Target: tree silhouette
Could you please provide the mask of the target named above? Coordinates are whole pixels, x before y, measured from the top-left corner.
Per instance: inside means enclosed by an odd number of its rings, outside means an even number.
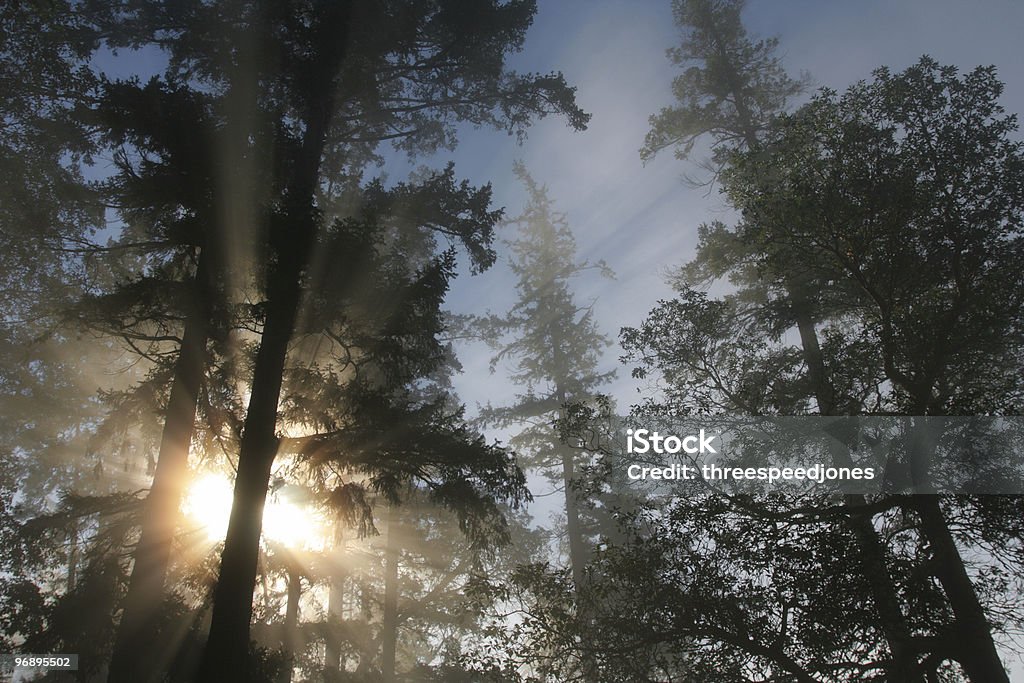
[[[305,296],[304,275],[316,271],[315,246],[325,226],[318,203],[327,169],[352,169],[383,139],[394,139],[411,151],[452,144],[457,121],[496,125],[520,133],[533,116],[553,112],[565,113],[573,126],[582,127],[586,120],[560,76],[520,76],[503,69],[503,55],[520,44],[534,9],[531,3],[437,5],[425,3],[348,3],[307,6],[244,4],[233,9],[227,22],[218,7],[174,7],[170,17],[143,7],[128,32],[147,24],[162,27],[157,39],[170,52],[172,68],[225,94],[216,111],[224,117],[226,158],[259,173],[267,168],[267,199],[258,201],[247,228],[261,256],[254,273],[260,278],[262,328],[240,449],[236,497],[223,556],[203,677],[224,680],[244,674],[230,662],[244,661],[263,500],[277,448],[277,410],[288,350]],[[487,218],[441,204],[450,215],[421,221],[445,231],[466,244],[478,267],[487,265]],[[260,165],[274,158],[273,169]]]
[[[857,413],[940,414],[949,409],[987,413],[1020,395],[1014,380],[998,377],[1019,347],[1019,284],[1005,271],[1019,247],[1012,236],[1018,222],[1020,145],[1007,139],[1015,124],[995,104],[999,86],[991,70],[980,69],[964,77],[927,59],[903,73],[876,72],[874,81],[853,86],[842,98],[826,90],[791,116],[779,116],[753,149],[734,153],[721,173],[726,193],[744,217],[734,230],[720,224],[703,232],[697,259],[682,272],[692,281],[729,275],[740,290],[718,301],[680,285],[682,296],[657,308],[642,328],[626,332],[625,345],[666,377],[676,409],[784,414],[812,405]],[[818,519],[842,522],[851,529],[861,556],[848,566],[860,568],[878,614],[862,614],[884,631],[894,661],[877,660],[891,675],[936,676],[955,659],[971,680],[1007,680],[991,637],[991,627],[958,544],[968,542],[951,534],[949,520],[984,502],[918,495],[906,499],[850,497]],[[825,323],[824,342],[808,355],[807,335],[801,334],[802,354],[796,356],[779,338],[793,321],[793,291],[801,292],[814,320]],[[881,539],[874,525],[907,527],[908,519],[920,545],[916,549]],[[972,375],[993,378],[981,390],[966,376],[961,389],[944,392],[938,376],[954,379],[965,369]],[[959,297],[1005,285],[1008,289],[962,311]],[[915,636],[926,628],[939,643],[951,637],[974,645],[950,650]],[[974,267],[975,277],[957,284],[962,259],[987,265]],[[779,515],[742,505],[742,513],[781,523]],[[966,160],[944,166],[937,160],[957,158],[954,149]],[[980,340],[977,325],[997,333]],[[812,375],[813,356],[819,357],[821,373]],[[941,592],[920,577],[935,577]],[[979,184],[955,178],[989,178]]]
[[[1019,235],[1023,159],[1021,143],[1010,140],[1016,121],[1004,115],[996,100],[1002,87],[989,67],[960,76],[926,58],[899,75],[876,70],[873,82],[854,85],[840,98],[826,92],[783,123],[758,151],[734,163],[726,189],[745,217],[736,234],[742,239],[756,234],[753,244],[783,246],[764,250],[769,273],[802,269],[804,279],[821,289],[814,304],[818,316],[838,321],[853,318],[859,340],[872,348],[892,389],[888,402],[900,413],[914,415],[1017,412],[1021,388],[1016,374],[1005,370],[1020,363],[1022,285],[1015,267],[1022,246]],[[938,497],[919,494],[905,506],[915,514],[932,553],[934,571],[955,615],[954,632],[970,646],[956,654],[971,680],[1008,680],[991,637],[991,630]]]
[[[808,76],[794,82],[786,73],[775,54],[777,38],[755,42],[746,33],[741,20],[742,2],[679,1],[673,5],[677,22],[688,31],[681,48],[669,54],[677,64],[694,63],[672,84],[680,105],[665,110],[651,119],[652,128],[640,155],[646,158],[667,147],[674,147],[679,158],[688,157],[698,136],[710,135],[714,151],[713,161],[705,165],[717,177],[737,151],[757,151],[774,118],[784,113],[794,97],[806,89]],[[845,407],[837,404],[834,387],[825,366],[811,301],[814,286],[804,280],[800,267],[778,270],[781,283],[776,301],[771,306],[778,317],[773,328],[766,330],[771,336],[795,324],[800,336],[802,356],[820,415],[843,414]],[[848,522],[869,561],[866,572],[894,660],[893,675],[916,681],[910,635],[883,557],[884,552],[868,517],[853,514]],[[695,279],[722,274],[721,264],[741,252],[757,263],[757,247],[721,237],[721,231],[702,229],[702,257],[685,272]],[[755,285],[762,275],[753,265],[743,271],[753,291],[741,296],[761,303],[765,298]],[[749,410],[747,385],[731,396],[732,409]],[[793,373],[790,356],[770,359],[777,369]],[[864,508],[865,500],[855,494],[847,500],[853,508]]]
[[[489,230],[497,215],[487,210],[488,193],[457,186],[449,172],[388,195],[380,188],[357,189],[361,171],[385,140],[412,155],[454,145],[457,124],[490,125],[520,136],[533,118],[559,112],[577,129],[588,121],[560,75],[517,74],[504,68],[504,56],[519,47],[535,10],[533,3],[225,3],[206,6],[127,2],[85,7],[72,31],[54,23],[57,49],[68,49],[67,33],[83,43],[76,57],[83,66],[100,35],[111,48],[158,49],[168,57],[168,71],[147,83],[106,81],[83,115],[107,149],[116,150],[117,173],[103,186],[107,199],[119,207],[126,231],[115,248],[140,269],[78,307],[79,320],[115,333],[163,367],[151,377],[170,389],[161,447],[111,669],[112,680],[148,678],[151,662],[141,656],[149,630],[147,607],[162,591],[183,482],[197,407],[220,389],[203,386],[203,374],[213,374],[211,346],[234,326],[259,330],[249,410],[241,429],[239,499],[225,552],[212,629],[216,662],[240,661],[244,653],[261,506],[278,441],[276,414],[292,338],[311,334],[306,316],[331,297],[317,286],[346,283],[327,261],[331,241],[356,247],[364,257],[371,241],[352,239],[361,231],[389,240],[371,226],[386,222],[399,232],[426,229],[465,246],[477,270],[490,263]],[[450,460],[432,464],[442,469],[440,498],[455,501],[455,474],[473,453],[487,452],[503,473],[463,497],[472,504],[484,489],[519,494],[513,471],[501,470],[499,454],[460,429],[454,413],[387,394],[438,362],[440,352],[427,343],[438,327],[432,321],[418,340],[400,325],[422,323],[443,294],[452,269],[452,255],[429,259],[400,286],[413,304],[380,314],[374,350],[366,351],[367,337],[340,342],[376,358],[389,383],[371,383],[362,417],[403,419],[402,429],[434,429],[432,448],[452,449]],[[24,17],[14,17],[26,42],[39,38]],[[224,306],[248,299],[256,301],[241,314]],[[384,217],[360,213],[360,205],[373,202]],[[397,464],[389,464],[395,479],[410,475]],[[462,520],[480,538],[473,513]],[[74,17],[64,7],[46,19]],[[94,254],[104,251],[87,242],[81,245]],[[489,514],[481,497],[476,512]],[[389,413],[388,402],[406,406]],[[367,265],[352,258],[353,269]]]

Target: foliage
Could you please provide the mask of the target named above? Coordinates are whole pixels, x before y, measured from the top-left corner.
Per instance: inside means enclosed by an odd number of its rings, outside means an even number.
[[[807,74],[794,81],[786,72],[776,54],[778,38],[758,40],[748,35],[740,16],[746,0],[673,0],[673,15],[684,36],[680,46],[668,50],[669,60],[683,71],[672,82],[672,92],[676,102],[650,117],[650,127],[640,157],[647,162],[664,149],[673,149],[676,157],[683,160],[690,157],[698,140],[707,136],[711,138],[712,158],[701,165],[716,175],[727,162],[727,156],[733,149],[751,147],[792,99],[806,90],[810,80]]]

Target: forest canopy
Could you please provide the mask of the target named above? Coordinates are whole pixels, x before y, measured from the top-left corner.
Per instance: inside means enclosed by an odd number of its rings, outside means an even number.
[[[1024,147],[1016,115],[1024,105],[1024,74],[1011,70],[1021,10],[950,11],[911,36],[917,17],[887,17],[882,9],[808,8],[729,0],[560,5],[523,0],[265,0],[49,2],[0,9],[0,284],[0,655],[14,681],[602,682],[997,683],[1024,675],[1024,420]],[[703,462],[754,475],[638,478],[634,472],[699,472]]]

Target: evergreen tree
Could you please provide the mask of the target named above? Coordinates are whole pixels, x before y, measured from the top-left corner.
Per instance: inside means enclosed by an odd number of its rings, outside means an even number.
[[[691,64],[672,85],[679,104],[651,118],[652,127],[641,154],[645,159],[667,147],[675,147],[677,157],[687,158],[699,136],[708,135],[715,153],[708,166],[717,176],[738,151],[756,152],[775,118],[785,113],[793,98],[806,89],[808,77],[795,81],[787,75],[776,55],[777,39],[754,41],[749,37],[741,21],[742,2],[714,2],[702,0],[680,0],[673,5],[676,21],[686,32],[682,46],[669,54],[678,65]],[[812,300],[814,288],[799,267],[777,270],[781,286],[772,298],[759,283],[763,276],[757,246],[724,237],[717,227],[702,229],[702,254],[686,273],[722,274],[722,262],[743,263],[736,276],[745,277],[749,288],[736,296],[773,316],[773,326],[761,329],[770,339],[794,324],[801,339],[802,356],[818,412],[823,415],[841,414],[849,408],[837,403],[836,388],[823,359]],[[852,514],[848,523],[866,558],[866,575],[893,658],[892,675],[916,681],[911,635],[884,558],[884,550],[867,514]],[[771,381],[767,373],[750,373],[751,358],[732,357],[732,367],[742,370],[743,386],[734,387],[739,393],[726,394],[731,410],[751,410],[750,393],[765,394],[760,387]],[[766,359],[767,365],[792,375],[792,357],[784,351],[780,357]],[[865,499],[855,494],[846,500],[853,509],[865,509]],[[761,356],[761,349],[751,336],[748,351]],[[785,379],[777,384],[788,392]]]
[[[778,38],[757,40],[748,34],[740,18],[746,0],[672,0],[674,20],[684,34],[680,45],[667,51],[673,64],[683,70],[672,82],[672,91],[677,103],[650,117],[650,128],[641,151],[641,158],[646,161],[665,149],[672,149],[678,159],[688,159],[701,138],[711,138],[712,158],[701,164],[717,176],[732,149],[753,148],[774,117],[785,111],[794,98],[806,90],[809,80],[807,75],[795,80],[786,73],[776,53]]]
[[[518,76],[504,71],[503,55],[520,42],[534,8],[528,3],[466,5],[327,3],[317,7],[244,5],[224,14],[218,7],[176,7],[175,29],[164,35],[174,65],[226,94],[224,112],[228,134],[228,160],[247,159],[258,167],[266,159],[275,159],[265,200],[257,201],[252,235],[267,237],[253,241],[259,251],[262,330],[254,366],[251,396],[242,435],[234,506],[224,551],[203,678],[229,680],[244,673],[235,663],[244,661],[263,502],[277,447],[277,410],[287,355],[305,295],[304,276],[315,269],[314,248],[325,228],[317,202],[325,171],[333,164],[349,169],[360,149],[372,148],[383,137],[399,140],[411,150],[451,143],[456,121],[503,125],[520,132],[533,115],[554,111],[567,112],[573,125],[582,126],[586,118],[571,102],[571,92],[558,76]],[[439,222],[423,219],[464,241],[480,267],[487,264],[486,221],[473,206],[465,213],[441,200],[435,204],[441,212],[453,211]],[[238,47],[226,52],[217,46]]]
[[[535,9],[532,3],[373,3],[174,5],[127,2],[109,8],[89,6],[86,15],[112,47],[160,47],[170,58],[168,73],[144,86],[134,83],[109,83],[95,113],[109,145],[122,148],[120,175],[109,187],[135,219],[126,223],[150,239],[124,241],[127,248],[155,248],[172,268],[161,266],[115,296],[96,299],[97,308],[114,307],[113,328],[141,313],[144,343],[178,344],[171,398],[161,457],[142,535],[111,674],[115,680],[149,677],[137,646],[147,633],[145,604],[160,591],[173,531],[204,368],[209,362],[208,334],[221,288],[228,287],[225,299],[263,298],[252,310],[261,333],[248,416],[241,433],[240,504],[231,526],[213,624],[213,650],[227,662],[242,656],[261,505],[277,441],[275,416],[288,346],[302,321],[301,307],[317,304],[308,283],[329,266],[316,248],[334,223],[323,219],[325,209],[339,205],[380,142],[388,139],[411,154],[453,145],[455,126],[461,121],[498,126],[520,135],[533,117],[562,112],[577,129],[587,122],[560,75],[519,75],[504,69],[504,55],[519,46]],[[412,220],[464,243],[478,269],[489,264],[488,231],[493,219],[485,209],[486,194],[460,192],[443,173],[404,199]],[[451,264],[444,260],[430,263],[420,275],[424,302],[442,294]],[[420,427],[447,429],[458,440],[473,439],[455,429],[455,418],[436,409],[420,413]],[[395,358],[408,351],[395,333],[390,348],[377,348]],[[420,370],[435,362],[436,353],[425,349],[431,359],[418,361]],[[161,285],[171,285],[172,296],[161,298]],[[378,409],[374,418],[396,417]],[[148,338],[163,326],[162,339]]]
[[[576,260],[576,244],[565,215],[557,211],[545,187],[535,182],[522,163],[516,163],[515,172],[528,191],[529,199],[523,213],[507,222],[519,229],[516,238],[508,244],[511,252],[510,267],[517,280],[518,301],[505,317],[486,319],[491,339],[500,339],[499,334],[512,334],[512,340],[502,346],[492,361],[492,371],[500,361],[508,359],[512,364],[511,382],[527,388],[514,405],[503,407],[488,406],[481,414],[482,422],[500,427],[527,425],[510,439],[510,445],[528,456],[527,464],[540,469],[563,489],[569,563],[575,583],[582,586],[588,551],[580,498],[576,444],[564,444],[555,425],[570,404],[594,402],[600,387],[615,374],[599,370],[600,350],[611,343],[598,331],[591,306],[578,305],[569,284],[574,277],[594,267],[609,275],[606,265]]]
[[[730,199],[744,214],[734,231],[720,225],[703,233],[697,260],[682,272],[693,280],[729,275],[741,289],[719,301],[681,286],[681,297],[658,307],[642,328],[627,332],[624,343],[652,368],[664,372],[673,404],[701,412],[732,409],[757,414],[788,413],[811,406],[858,413],[942,414],[955,404],[957,411],[993,412],[993,405],[1012,407],[1020,388],[1000,374],[1019,348],[1020,283],[1002,269],[1016,258],[1020,195],[1020,147],[1007,137],[1015,125],[996,105],[999,86],[991,70],[979,70],[963,78],[927,59],[901,75],[879,70],[874,82],[855,85],[841,98],[827,91],[792,116],[780,116],[752,150],[733,154],[722,176]],[[1006,680],[978,590],[986,570],[971,576],[949,522],[988,501],[920,495],[909,498],[845,499],[844,507],[821,506],[818,521],[849,524],[860,555],[844,566],[861,569],[878,613],[847,608],[884,632],[893,660],[874,659],[893,676],[939,676],[955,659],[970,680]],[[801,354],[795,355],[779,337],[792,323],[794,292],[803,292],[807,311],[824,324],[824,343],[808,354],[808,334],[801,334]],[[938,376],[953,378],[963,371],[991,379],[982,390],[965,377],[961,390],[943,391]],[[875,526],[912,531],[917,543],[880,543]],[[780,514],[743,505],[740,513],[781,525]],[[974,278],[957,284],[962,261],[982,256]],[[964,309],[958,302],[990,287],[1002,287]],[[949,638],[974,644],[964,648],[930,647]],[[817,607],[812,601],[804,608],[813,623]],[[823,372],[812,372],[815,354]],[[934,641],[909,634],[929,632]],[[996,334],[978,336],[979,326]],[[958,244],[955,256],[945,245]]]

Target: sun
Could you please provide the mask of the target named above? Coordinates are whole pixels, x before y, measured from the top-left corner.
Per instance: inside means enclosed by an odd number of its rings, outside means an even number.
[[[189,487],[182,506],[183,512],[204,531],[209,541],[214,542],[224,539],[227,529],[232,505],[233,495],[231,484],[223,476],[213,473],[207,473],[195,480]]]
[[[263,522],[263,536],[283,544],[289,548],[316,551],[323,551],[326,544],[325,524],[322,515],[308,506],[295,503],[287,500],[271,497],[266,503]]]
[[[276,495],[269,495],[264,509],[263,536],[293,549],[320,551],[324,549],[327,537],[326,526],[322,513],[308,505],[301,504]],[[206,535],[208,541],[215,543],[223,540],[226,535],[233,499],[232,485],[223,475],[209,472],[197,478],[189,487],[181,509]]]

